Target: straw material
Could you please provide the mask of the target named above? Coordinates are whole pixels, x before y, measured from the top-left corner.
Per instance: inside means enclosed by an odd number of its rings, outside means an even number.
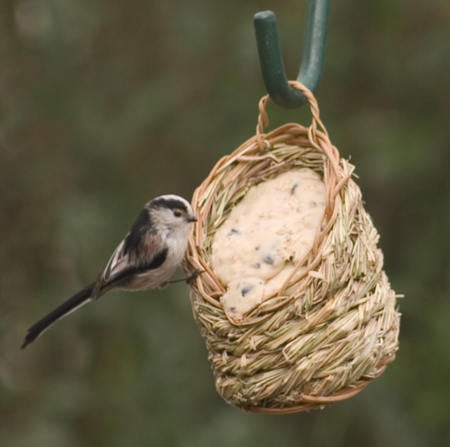
[[[307,97],[312,113],[312,123],[308,128],[295,123],[286,124],[266,134],[264,130],[268,124],[266,109],[268,96],[261,98],[256,134],[229,155],[221,158],[193,195],[193,207],[198,219],[189,241],[186,265],[187,272],[202,271],[191,285],[191,300],[194,314],[206,343],[219,394],[230,404],[255,412],[268,413],[291,413],[320,407],[352,397],[383,373],[388,363],[393,361],[398,348],[399,314],[396,309],[396,297],[383,270],[383,256],[377,245],[379,236],[363,206],[360,189],[351,178],[354,167],[347,161],[340,158],[337,148],[333,146],[320,119],[317,103],[311,92],[297,81],[290,83]],[[212,270],[210,259],[213,236],[233,208],[252,186],[286,171],[306,166],[321,175],[326,188],[326,205],[321,227],[308,254],[298,262],[293,273],[276,294],[268,298],[238,321],[232,321],[223,310],[220,300],[226,289]]]

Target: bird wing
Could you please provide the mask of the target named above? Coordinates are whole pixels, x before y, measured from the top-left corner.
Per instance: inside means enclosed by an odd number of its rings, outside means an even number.
[[[105,292],[115,286],[124,285],[131,279],[133,275],[145,272],[158,267],[163,263],[167,255],[167,249],[162,249],[162,237],[153,230],[146,210],[144,209],[139,216],[126,236],[115,249],[105,267],[98,277],[93,292],[93,297],[98,297]]]

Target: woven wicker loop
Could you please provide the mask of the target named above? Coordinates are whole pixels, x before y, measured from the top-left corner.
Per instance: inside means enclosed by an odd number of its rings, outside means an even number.
[[[291,82],[308,98],[313,120],[308,128],[296,123],[287,123],[265,134],[268,123],[266,109],[268,98],[261,98],[256,134],[231,153],[218,161],[208,176],[196,190],[192,202],[198,220],[190,237],[186,261],[186,272],[203,271],[191,285],[191,300],[193,313],[207,346],[218,392],[227,403],[255,412],[272,413],[289,413],[317,408],[346,399],[358,393],[383,372],[388,364],[393,361],[398,348],[399,314],[396,308],[396,297],[383,270],[383,256],[377,245],[378,234],[363,205],[360,189],[351,178],[354,168],[349,162],[340,158],[338,150],[331,142],[319,115],[319,109],[313,95],[299,83]],[[221,300],[226,288],[217,277],[211,265],[212,241],[217,230],[226,220],[231,210],[245,195],[252,186],[290,170],[309,167],[323,178],[326,192],[326,205],[321,225],[310,251],[296,263],[293,272],[278,291],[251,310],[238,322],[224,311]]]
[[[329,142],[328,133],[320,118],[320,113],[317,101],[313,93],[304,85],[298,81],[288,81],[289,85],[299,90],[307,100],[312,116],[312,121],[309,128],[311,133],[311,140],[317,144],[317,147],[320,151],[322,146],[320,142],[321,139],[326,138]],[[265,95],[260,100],[258,106],[259,111],[256,129],[256,136],[265,136],[265,130],[269,125],[269,119],[267,111],[267,106],[270,101],[270,95]],[[332,154],[324,154],[329,156]]]
[[[320,119],[320,115],[318,105],[316,100],[312,92],[304,85],[298,81],[288,81],[289,85],[295,88],[301,92],[307,100],[312,114],[312,121],[313,125],[317,126],[317,123],[324,131],[324,127]],[[265,94],[260,100],[258,105],[259,111],[258,122],[256,130],[256,134],[264,134],[264,130],[269,126],[269,120],[266,108],[270,100],[270,96]]]

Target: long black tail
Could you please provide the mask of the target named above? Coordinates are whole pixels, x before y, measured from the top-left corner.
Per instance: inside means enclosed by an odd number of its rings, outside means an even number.
[[[85,287],[41,319],[29,328],[24,339],[24,341],[21,347],[23,349],[29,344],[31,343],[47,329],[57,321],[63,317],[69,314],[90,301],[94,283]]]

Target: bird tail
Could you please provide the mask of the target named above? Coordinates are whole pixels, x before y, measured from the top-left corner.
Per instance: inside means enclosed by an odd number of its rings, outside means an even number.
[[[93,288],[95,283],[92,283],[81,290],[30,327],[27,332],[21,348],[24,349],[27,345],[31,343],[58,320],[68,315],[90,301],[91,300]]]

